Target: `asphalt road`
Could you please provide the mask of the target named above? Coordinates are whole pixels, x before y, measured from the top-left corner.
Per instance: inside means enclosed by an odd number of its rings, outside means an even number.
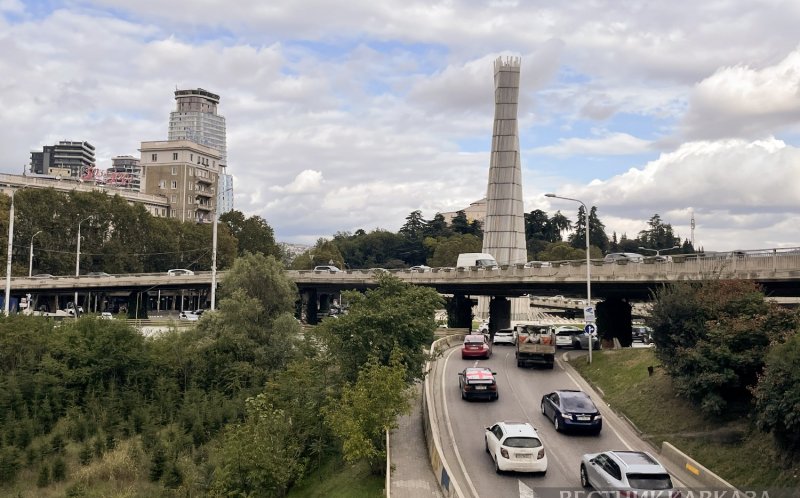
[[[448,350],[436,363],[434,382],[439,427],[454,480],[458,480],[466,496],[483,497],[530,497],[551,494],[553,488],[567,488],[580,489],[579,470],[582,454],[611,450],[636,449],[656,453],[612,412],[597,396],[593,398],[604,417],[604,428],[599,436],[557,433],[550,420],[540,413],[541,396],[557,389],[588,389],[583,380],[565,370],[559,358],[554,370],[517,368],[512,346],[496,345],[490,360],[461,360],[459,346]],[[496,421],[527,421],[536,428],[548,454],[548,470],[546,475],[507,473],[496,475],[491,457],[484,450],[484,429]],[[460,398],[457,373],[466,367],[475,365],[486,366],[497,372],[499,401],[465,401]],[[558,351],[558,358],[568,349]]]

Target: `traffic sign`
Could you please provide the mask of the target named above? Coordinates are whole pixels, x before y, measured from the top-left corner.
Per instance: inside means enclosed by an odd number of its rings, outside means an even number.
[[[595,311],[593,306],[585,306],[583,312],[584,310],[584,318],[586,322],[594,322],[595,320]]]
[[[584,330],[587,334],[591,335],[595,333],[597,329],[596,325],[592,323],[587,323],[584,328]]]

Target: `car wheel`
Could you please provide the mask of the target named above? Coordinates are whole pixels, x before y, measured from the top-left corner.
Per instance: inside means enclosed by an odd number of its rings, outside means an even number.
[[[522,368],[523,366],[522,362],[521,361],[517,361],[517,366],[518,368]]]
[[[584,465],[582,464],[580,468],[580,479],[582,487],[587,488],[591,487],[589,482],[586,469]]]
[[[573,344],[573,349],[580,350],[582,349],[581,343],[580,342],[576,342],[574,343]]]
[[[501,474],[502,472],[502,471],[499,466],[497,460],[497,458],[494,458],[495,468],[495,470],[497,474]]]
[[[592,432],[592,435],[597,436],[599,436],[601,432],[601,429],[597,429]]]
[[[546,416],[546,413],[544,401],[543,401],[540,406],[541,410],[541,413]]]
[[[551,370],[554,369],[554,363],[549,363],[547,368]]]
[[[497,393],[495,394],[493,399],[496,401],[499,399],[499,393]]]
[[[543,477],[546,476],[547,472],[547,470],[546,470],[539,472],[539,475]]]
[[[485,436],[485,450],[488,455],[490,452],[488,446],[488,440]]]
[[[466,395],[464,391],[462,389],[461,393],[461,397],[463,401],[464,400],[466,399]]]
[[[559,433],[562,429],[560,421],[559,423],[560,418],[558,414],[555,414],[553,421],[555,430]]]

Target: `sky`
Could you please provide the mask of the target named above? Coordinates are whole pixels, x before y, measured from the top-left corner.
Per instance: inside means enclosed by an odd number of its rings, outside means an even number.
[[[234,206],[245,214],[264,217],[280,242],[313,244],[318,238],[359,229],[397,231],[411,212],[419,209],[424,217],[465,208],[486,194],[494,108],[493,60],[513,55],[522,59],[519,118],[524,210],[560,211],[575,222],[578,204],[543,196],[548,192],[579,199],[595,208],[608,233],[636,237],[655,213],[683,239],[691,239],[690,220],[695,217],[694,244],[707,250],[757,249],[800,246],[800,36],[800,2],[795,0],[635,1],[591,0],[572,2],[496,0],[302,0],[38,1],[0,0],[0,172],[21,174],[30,162],[30,152],[63,140],[88,141],[97,148],[97,167],[108,168],[114,155],[139,155],[141,141],[166,140],[175,89],[203,88],[221,96],[219,112],[227,122],[228,172],[234,176]]]

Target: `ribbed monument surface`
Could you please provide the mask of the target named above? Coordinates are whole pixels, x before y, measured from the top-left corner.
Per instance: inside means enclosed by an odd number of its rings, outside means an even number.
[[[525,263],[527,260],[522,193],[522,188],[517,116],[521,60],[517,57],[499,57],[494,61],[495,109],[492,145],[487,193],[486,218],[484,223],[483,252],[492,254],[500,265],[508,264]]]

